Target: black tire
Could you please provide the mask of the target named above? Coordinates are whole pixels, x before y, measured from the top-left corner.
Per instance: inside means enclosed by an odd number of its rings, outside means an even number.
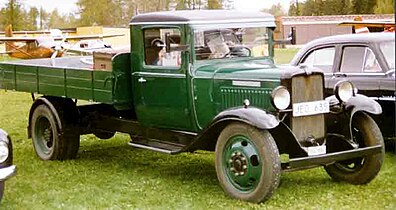
[[[61,103],[57,105],[55,102],[54,106],[56,107],[61,126],[57,121],[55,115],[47,105],[43,104],[37,106],[33,112],[30,124],[33,144],[36,153],[42,160],[58,160],[73,159],[76,157],[79,147],[79,135],[78,130],[71,122],[70,118],[71,114],[66,112],[68,109]]]
[[[359,148],[363,148],[369,146],[382,145],[382,152],[366,157],[355,158],[350,160],[340,161],[330,165],[324,167],[329,176],[336,181],[344,181],[352,184],[359,185],[368,183],[375,178],[378,173],[379,172],[383,162],[385,149],[384,148],[384,143],[381,131],[375,122],[371,117],[364,113],[358,113],[353,117],[352,129],[354,133],[353,138],[354,141],[359,144]]]
[[[113,131],[99,131],[97,130],[92,133],[96,136],[96,137],[104,140],[112,138],[115,134],[117,132]]]
[[[260,130],[247,124],[239,123],[230,123],[221,133],[216,144],[215,159],[215,166],[218,179],[224,191],[231,197],[242,200],[256,203],[263,202],[270,198],[279,184],[281,171],[281,166],[279,152],[276,144],[271,134],[265,130]]]

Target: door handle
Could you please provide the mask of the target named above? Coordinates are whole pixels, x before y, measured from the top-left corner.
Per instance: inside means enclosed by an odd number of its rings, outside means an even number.
[[[142,77],[138,79],[138,82],[141,83],[145,83],[147,81]]]
[[[337,77],[346,77],[348,76],[344,73],[335,73],[334,76]]]

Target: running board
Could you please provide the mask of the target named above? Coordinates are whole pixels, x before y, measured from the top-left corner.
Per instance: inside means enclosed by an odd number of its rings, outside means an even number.
[[[146,149],[158,152],[169,154],[176,154],[182,152],[186,145],[179,144],[171,142],[161,141],[154,139],[143,139],[139,138],[135,139],[135,138],[129,142],[128,143],[130,146],[138,148]]]

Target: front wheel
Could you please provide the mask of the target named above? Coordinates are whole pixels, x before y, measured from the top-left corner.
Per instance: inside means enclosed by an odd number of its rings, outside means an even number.
[[[382,145],[382,152],[365,157],[361,157],[337,162],[333,164],[324,167],[326,171],[334,180],[339,181],[344,181],[353,184],[365,184],[369,182],[376,177],[380,169],[383,162],[384,156],[384,144],[382,135],[379,128],[375,122],[371,117],[366,114],[362,113],[358,113],[353,119],[352,128],[353,135],[353,139],[359,146],[359,148],[363,148],[369,146]]]
[[[276,144],[270,133],[265,130],[261,130],[249,125],[241,123],[232,123],[225,128],[221,133],[216,144],[215,159],[215,164],[217,176],[221,186],[228,195],[237,199],[243,200],[256,203],[262,202],[269,199],[279,184],[281,170],[279,152]]]

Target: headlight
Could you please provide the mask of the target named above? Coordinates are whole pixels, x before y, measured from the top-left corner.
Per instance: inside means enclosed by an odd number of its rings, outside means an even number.
[[[272,91],[272,102],[275,107],[280,110],[283,110],[289,107],[290,103],[290,94],[288,90],[283,86],[279,86]]]
[[[9,153],[8,144],[6,142],[2,141],[0,141],[0,164],[6,161],[9,155]]]
[[[341,81],[336,84],[334,89],[334,93],[338,100],[344,102],[348,101],[351,97],[355,96],[355,92],[356,90],[354,86],[351,82],[347,81]]]

